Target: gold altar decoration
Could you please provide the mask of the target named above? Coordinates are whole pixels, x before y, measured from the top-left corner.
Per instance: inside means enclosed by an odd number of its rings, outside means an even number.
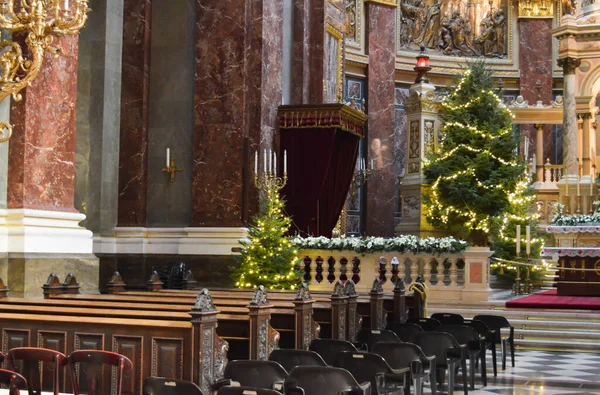
[[[518,5],[518,18],[554,18],[554,1],[550,0],[519,0]]]
[[[0,101],[11,95],[16,102],[22,100],[22,96],[19,92],[26,87],[36,78],[42,66],[45,51],[56,57],[60,55],[59,50],[51,45],[55,37],[78,34],[87,19],[87,12],[92,11],[88,7],[88,0],[2,0],[0,7],[0,29],[24,37],[23,41],[28,48],[25,52],[22,47],[22,43],[4,39],[0,44],[2,51],[0,58],[0,63],[2,70],[0,77]],[[0,122],[0,143],[8,141],[12,134],[12,125],[5,122]]]

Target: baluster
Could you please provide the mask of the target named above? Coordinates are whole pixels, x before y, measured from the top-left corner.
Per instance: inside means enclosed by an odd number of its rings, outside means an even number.
[[[404,281],[405,281],[406,275],[406,267],[405,262],[406,264],[406,259],[403,259],[402,262],[399,262],[398,269],[398,277]]]
[[[453,259],[450,268],[450,287],[455,288],[457,288],[457,284],[458,272],[457,263],[455,259]]]
[[[391,271],[392,276],[390,281],[394,284],[396,284],[399,278],[399,273],[398,268],[400,263],[397,257],[393,257],[390,263],[392,268]]]
[[[415,259],[413,259],[410,268],[410,270],[411,284],[415,283],[416,280],[418,275],[418,263],[419,259],[415,257]]]
[[[382,284],[383,284],[387,281],[386,276],[386,272],[387,272],[386,268],[387,264],[386,258],[382,256],[382,257],[379,258],[378,263],[378,278],[380,279],[381,283]]]
[[[444,279],[445,281],[444,274],[444,259],[440,259],[438,262],[437,271],[437,280],[436,287],[439,288],[444,288],[445,286]]]
[[[425,283],[427,287],[431,287],[431,260],[429,259],[427,259],[424,265],[423,271],[423,275]]]
[[[314,284],[318,284],[319,280],[318,282],[316,278],[317,272],[316,273],[317,266],[317,261],[316,263],[317,257],[313,256],[309,256],[310,260],[311,258],[310,269],[310,275],[312,280]]]
[[[344,257],[342,257],[339,261],[339,277],[337,277],[345,283],[348,279],[347,274],[347,266],[348,260]]]
[[[327,277],[327,281],[331,284],[335,282],[337,277],[336,276],[336,268],[337,264],[336,259],[332,256],[331,255],[327,261],[327,270],[328,274]]]
[[[311,266],[313,261],[309,256],[305,256],[303,260],[304,269],[304,274],[303,278],[305,283],[309,284],[314,277],[313,278],[312,270]]]
[[[548,182],[552,181],[553,176],[552,173],[551,169],[546,166],[544,166],[544,182]]]
[[[360,279],[360,274],[359,276],[360,270],[360,260],[359,258],[355,256],[352,261],[353,267],[352,266],[352,271],[353,275],[352,276],[352,280],[355,284],[359,283]]]

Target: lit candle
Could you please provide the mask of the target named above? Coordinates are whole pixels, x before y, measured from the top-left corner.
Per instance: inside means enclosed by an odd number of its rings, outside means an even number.
[[[576,196],[579,197],[580,195],[580,180],[579,173],[577,174],[576,183]]]
[[[537,174],[536,169],[537,171],[536,160],[536,154],[533,154],[532,157],[532,172],[533,174]],[[538,181],[540,181],[539,179]]]
[[[170,165],[170,148],[167,148],[166,151],[166,167],[169,167]]]
[[[267,171],[267,151],[268,150],[264,149],[264,167],[263,169],[266,174]]]
[[[287,174],[287,150],[284,150],[284,174]]]
[[[254,173],[257,174],[258,170],[258,154],[256,150],[255,153],[255,160]]]
[[[527,225],[526,228],[526,253],[529,258],[529,256],[531,251],[531,247],[530,230],[530,225]]]
[[[516,255],[519,256],[521,251],[521,225],[516,225]]]
[[[274,152],[274,158],[273,163],[274,161],[273,165],[274,163],[273,171],[276,176],[277,174],[277,159],[276,152]]]

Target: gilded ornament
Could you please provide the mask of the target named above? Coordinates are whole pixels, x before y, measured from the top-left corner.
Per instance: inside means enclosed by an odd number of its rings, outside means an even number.
[[[88,0],[74,0],[70,5],[68,0],[36,0],[28,1],[4,0],[0,6],[0,28],[12,34],[21,33],[26,37],[24,41],[28,51],[23,51],[21,44],[8,40],[0,41],[0,46],[3,50],[0,59],[2,70],[0,77],[0,102],[11,94],[14,101],[18,102],[22,100],[21,90],[30,85],[37,76],[42,66],[44,53],[48,52],[55,57],[60,55],[59,50],[52,46],[53,38],[68,35],[77,35],[87,20],[88,6]],[[12,134],[12,126],[5,122],[0,122],[0,143],[8,141]]]

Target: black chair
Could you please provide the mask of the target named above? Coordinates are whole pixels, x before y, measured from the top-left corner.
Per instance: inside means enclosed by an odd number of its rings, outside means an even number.
[[[14,372],[10,370],[0,369],[0,383],[8,387],[9,391],[9,395],[19,395],[21,390],[27,389],[27,381],[23,376],[18,373]]]
[[[408,320],[407,319],[407,323],[411,323],[419,325],[423,330],[424,331],[439,331],[442,327],[442,326],[441,322],[433,318],[426,318],[420,317],[422,318],[412,318]]]
[[[148,377],[144,379],[143,386],[143,395],[208,395],[202,393],[201,389],[194,383],[189,381],[179,380],[161,377]]]
[[[224,386],[226,387],[221,387],[217,393],[217,395],[281,395],[281,392],[273,390],[259,388],[247,387],[240,387]]]
[[[485,351],[485,337],[480,336],[474,328],[463,325],[443,325],[443,331],[452,334],[458,343],[467,345],[468,356],[470,361],[469,365],[471,384],[471,390],[475,390],[475,369],[477,365],[477,361],[481,359],[481,375],[483,386],[487,386]]]
[[[442,325],[463,325],[464,321],[464,319],[461,314],[449,313],[433,313],[430,318],[438,320]]]
[[[286,395],[371,395],[371,386],[370,382],[359,384],[349,371],[344,369],[333,367],[298,366],[292,369],[285,381],[284,387]]]
[[[362,328],[357,335],[357,342],[366,345],[366,349],[370,350],[375,343],[382,341],[394,341],[398,342],[402,341],[398,337],[393,331],[387,330],[374,330],[366,328]]]
[[[348,370],[358,382],[365,382],[369,381],[371,384],[371,395],[387,395],[402,389],[406,393],[410,393],[410,371],[408,367],[399,369],[393,369],[379,354],[369,353],[342,352],[338,353],[335,366]]]
[[[498,376],[497,375],[496,351],[495,338],[495,330],[490,329],[483,321],[472,319],[473,320],[466,319],[464,324],[473,328],[477,331],[479,335],[485,337],[485,350],[492,350],[492,360],[494,377]]]
[[[286,370],[278,363],[274,361],[248,360],[233,360],[228,363],[225,369],[224,378],[215,383],[213,387],[214,390],[220,389],[221,387],[237,383],[237,385],[257,388],[281,390],[283,387],[283,383],[288,374]]]
[[[425,355],[436,355],[436,369],[439,374],[437,381],[439,383],[443,383],[443,374],[446,369],[448,372],[448,392],[452,393],[454,386],[457,367],[460,367],[462,371],[464,395],[468,394],[466,362],[467,354],[466,349],[466,345],[459,344],[453,336],[447,333],[433,331],[429,332],[425,331],[417,338],[417,343],[421,348]]]
[[[277,362],[284,367],[285,370],[289,372],[293,368],[297,366],[327,366],[327,365],[321,356],[317,353],[313,351],[305,350],[277,349],[272,351],[268,360]]]
[[[326,364],[330,366],[334,364],[337,353],[344,351],[348,351],[357,352],[357,348],[350,342],[342,340],[330,339],[314,339],[309,346],[309,350],[313,351],[317,353],[322,357]]]
[[[422,332],[423,330],[419,325],[410,323],[397,323],[395,324],[390,324],[387,329],[392,330],[402,342],[406,342],[413,343],[418,335],[418,334]]]
[[[506,354],[507,342],[510,346],[511,350],[511,357],[512,367],[515,367],[514,344],[514,329],[505,317],[496,315],[477,315],[472,319],[483,321],[491,330],[495,330],[494,339],[495,344],[501,344],[502,350],[502,369],[506,370]],[[501,331],[502,328],[509,328],[509,336],[502,336]]]
[[[434,355],[426,356],[423,352],[420,347],[415,344],[409,343],[387,342],[378,342],[374,347],[372,352],[382,356],[389,365],[394,369],[400,369],[409,367],[415,390],[415,395],[421,395],[423,391],[423,384],[427,376],[430,382],[432,395],[435,395],[437,390],[436,377],[436,359]],[[404,393],[410,395],[410,391]]]

